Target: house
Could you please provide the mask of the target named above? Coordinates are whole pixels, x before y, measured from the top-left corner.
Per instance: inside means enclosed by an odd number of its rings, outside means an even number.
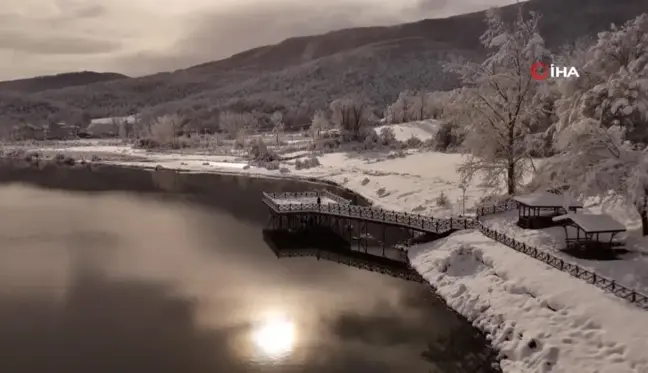
[[[48,125],[44,126],[45,134],[45,139],[56,140],[60,140],[73,139],[78,137],[79,127],[74,125],[69,125],[63,122],[59,122],[55,123],[51,123]]]

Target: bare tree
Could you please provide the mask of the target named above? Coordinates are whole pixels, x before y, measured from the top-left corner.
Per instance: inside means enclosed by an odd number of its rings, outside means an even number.
[[[283,119],[283,115],[281,112],[277,111],[272,114],[271,118],[270,118],[273,125],[273,133],[275,133],[276,137],[276,144],[279,145],[280,143],[280,135],[283,133],[285,126]]]
[[[333,124],[342,130],[344,136],[353,141],[359,141],[363,140],[364,132],[368,124],[368,110],[366,101],[360,98],[353,97],[334,100],[330,105],[330,109],[332,113],[332,119]]]

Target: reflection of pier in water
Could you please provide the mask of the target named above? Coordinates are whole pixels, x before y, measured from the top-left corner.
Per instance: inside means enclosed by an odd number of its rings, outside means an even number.
[[[265,229],[263,233],[264,239],[278,258],[301,257],[309,256],[334,262],[411,281],[424,282],[423,278],[409,265],[406,252],[394,249],[372,248],[361,251],[353,250],[350,244],[332,230],[324,228],[316,229],[311,228],[307,230],[277,230]]]

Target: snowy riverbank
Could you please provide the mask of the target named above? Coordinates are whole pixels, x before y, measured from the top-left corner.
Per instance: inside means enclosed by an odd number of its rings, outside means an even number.
[[[557,372],[648,373],[648,312],[639,309],[594,287],[487,238],[476,231],[463,231],[443,240],[413,248],[410,253],[414,267],[435,286],[449,304],[491,335],[495,347],[501,350],[505,357],[503,364],[505,372]],[[153,168],[157,166],[192,172],[211,172],[321,179],[335,182],[364,196],[383,208],[433,215],[437,217],[459,214],[464,208],[469,209],[489,191],[475,184],[466,188],[465,207],[461,202],[463,194],[454,168],[462,161],[459,155],[427,152],[410,152],[404,157],[395,157],[384,154],[356,154],[334,153],[319,157],[320,166],[297,171],[293,160],[281,165],[291,171],[286,173],[247,166],[245,161],[229,156],[149,153],[124,147],[105,146],[97,149],[85,147],[65,148],[66,153],[96,152],[120,154],[125,160],[112,160],[107,163]],[[437,198],[442,191],[448,198],[447,204],[437,204]]]

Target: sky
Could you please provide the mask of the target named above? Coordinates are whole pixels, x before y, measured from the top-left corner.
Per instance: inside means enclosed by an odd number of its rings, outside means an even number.
[[[317,34],[341,28],[360,26],[388,25],[428,18],[439,18],[514,3],[514,0],[329,0],[322,2],[295,0],[12,0],[2,0],[0,11],[0,80],[5,80],[74,71],[110,71],[136,76],[188,67],[200,63],[220,59],[254,47],[276,43],[290,37]]]

